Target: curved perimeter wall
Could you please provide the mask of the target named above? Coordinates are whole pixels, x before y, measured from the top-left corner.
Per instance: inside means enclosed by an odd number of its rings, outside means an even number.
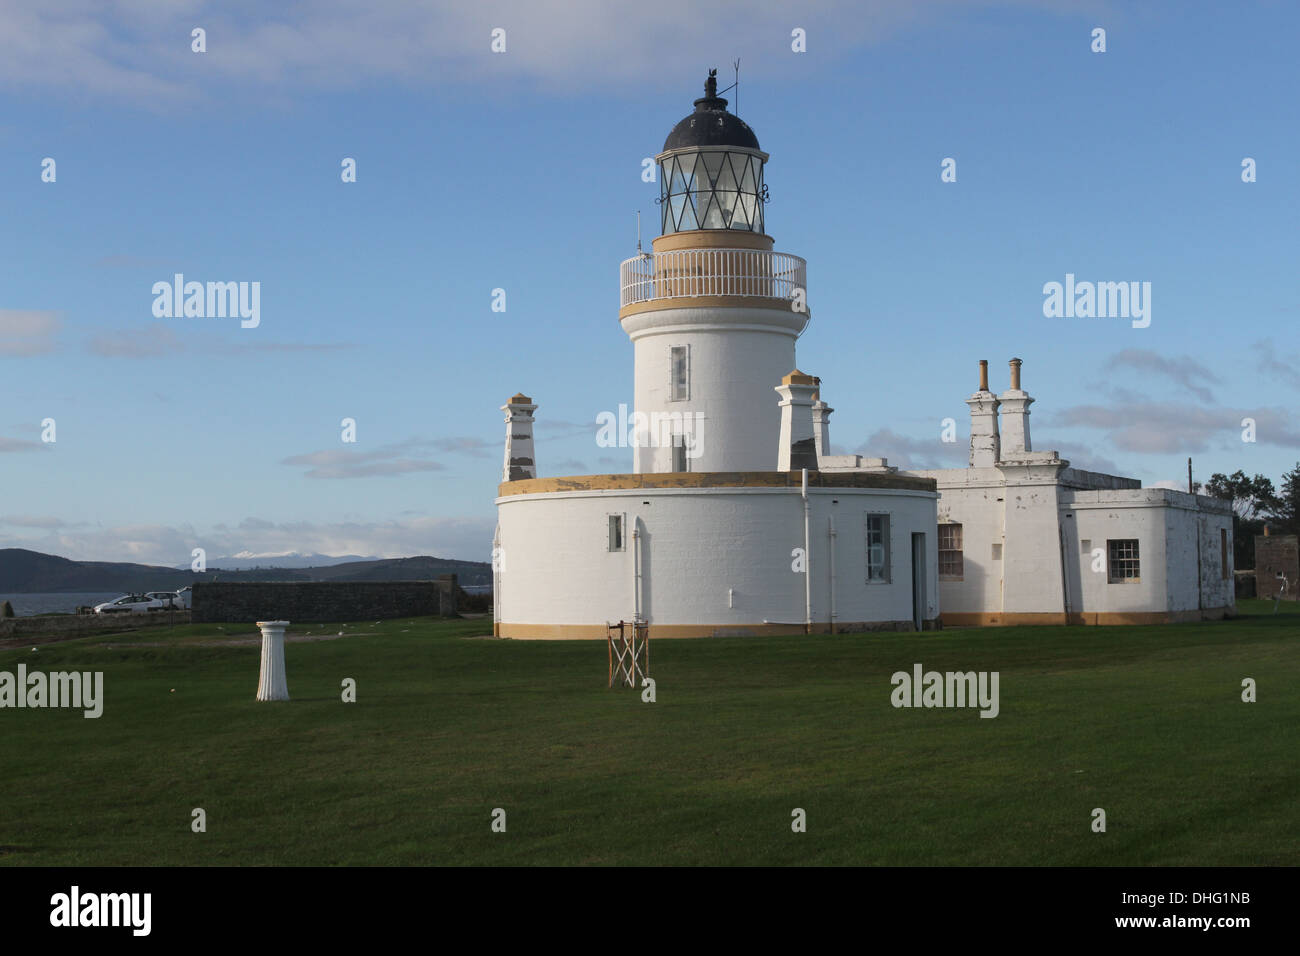
[[[695,474],[592,476],[503,483],[498,503],[496,634],[507,638],[606,638],[606,624],[639,616],[649,621],[652,637],[732,636],[765,633],[802,633],[805,628],[805,574],[794,572],[794,550],[804,548],[804,509],[799,474]],[[866,475],[809,476],[809,557],[812,621],[815,632],[913,628],[913,534],[923,535],[918,609],[924,626],[932,626],[938,615],[936,528],[936,494],[929,479]],[[888,516],[887,580],[867,583],[867,514]],[[611,550],[609,516],[622,517],[622,550]]]

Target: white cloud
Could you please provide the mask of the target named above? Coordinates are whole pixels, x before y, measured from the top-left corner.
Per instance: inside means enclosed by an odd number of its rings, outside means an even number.
[[[141,359],[168,358],[181,353],[201,353],[204,357],[221,356],[238,357],[263,353],[314,353],[354,349],[357,345],[350,343],[320,343],[229,340],[188,320],[181,320],[176,323],[155,322],[144,325],[122,326],[111,332],[102,332],[87,339],[85,347],[89,353],[103,357]]]
[[[44,450],[49,450],[49,446],[41,442],[7,438],[0,436],[0,453],[11,453],[26,452]]]
[[[1175,357],[1165,356],[1151,350],[1141,349],[1125,349],[1112,356],[1109,362],[1110,368],[1125,367],[1163,376],[1184,388],[1205,402],[1211,401],[1213,395],[1208,385],[1221,383],[1219,377],[1189,356]]]
[[[962,467],[968,463],[969,445],[965,442],[948,443],[941,441],[938,435],[930,439],[916,439],[895,433],[887,427],[876,431],[852,452],[866,457],[886,458],[890,465],[913,469],[933,469]]]
[[[121,328],[113,332],[94,336],[87,343],[87,350],[98,356],[116,358],[152,358],[165,357],[183,351],[185,347],[173,328],[162,323],[152,323],[145,326]]]
[[[483,439],[475,437],[462,436],[435,439],[431,442],[433,447],[445,452],[462,453],[475,457],[488,457],[492,454],[499,454],[502,447],[500,443],[489,442]]]
[[[244,551],[260,554],[296,551],[302,553],[375,555],[382,557],[429,556],[489,561],[495,517],[454,518],[427,516],[391,521],[321,523],[293,522],[283,524],[248,517],[235,529],[223,524],[201,533],[192,528],[161,525],[133,525],[72,531],[54,528],[47,535],[26,538],[0,533],[0,548],[19,547],[79,560],[124,561],[167,566],[189,565],[192,548],[203,547],[209,555],[235,554]]]
[[[410,438],[404,441],[383,446],[371,451],[363,451],[351,448],[328,449],[291,456],[282,460],[280,464],[306,466],[305,478],[342,479],[396,476],[410,473],[443,470],[444,466],[437,462],[411,455],[433,444],[429,439]]]
[[[1300,353],[1293,352],[1283,357],[1270,339],[1255,343],[1252,347],[1257,356],[1259,370],[1286,383],[1294,388],[1300,389]]]
[[[497,0],[471,4],[449,0],[415,4],[405,0],[290,0],[268,7],[203,0],[63,0],[55,5],[0,0],[0,89],[52,89],[166,106],[213,93],[215,85],[241,84],[275,97],[290,97],[295,91],[349,89],[376,82],[434,88],[543,86],[568,90],[619,87],[630,92],[691,76],[703,83],[703,66],[718,66],[724,78],[732,56],[742,56],[742,73],[769,81],[827,63],[903,30],[953,22],[1006,4],[995,0],[877,0],[868,6],[849,0],[830,0],[802,8],[770,0],[659,0],[653,3],[610,4],[607,0]],[[1105,8],[1099,0],[1020,0],[1018,6],[1058,16]],[[808,54],[792,57],[789,36],[795,25],[807,30]],[[192,53],[190,31],[200,25],[207,31],[207,53]],[[490,52],[491,30],[506,29],[506,52]]]
[[[1249,409],[1245,408],[1196,407],[1174,402],[1141,401],[1119,403],[1111,406],[1085,405],[1065,408],[1051,417],[1052,425],[1089,427],[1103,430],[1117,448],[1138,453],[1158,454],[1204,452],[1213,445],[1222,448],[1241,441],[1242,421],[1247,418],[1255,419],[1257,443],[1287,448],[1300,448],[1300,433],[1293,416],[1284,409],[1274,408]]]
[[[1093,448],[1079,443],[1049,439],[1041,440],[1035,437],[1030,442],[1037,451],[1056,451],[1063,458],[1069,461],[1071,467],[1079,469],[1124,477],[1125,473],[1116,462],[1097,453]]]
[[[36,528],[50,530],[63,527],[65,523],[61,519],[51,516],[3,515],[0,519],[0,525],[7,525],[13,527]]]
[[[56,313],[49,311],[0,309],[0,356],[28,357],[53,351],[57,334],[62,322]]]

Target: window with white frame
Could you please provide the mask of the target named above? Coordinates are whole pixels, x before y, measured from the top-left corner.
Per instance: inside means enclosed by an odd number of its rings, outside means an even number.
[[[1137,539],[1108,539],[1108,583],[1123,583],[1140,581],[1139,543]]]
[[[948,580],[963,580],[963,526],[959,523],[938,524],[938,567],[940,578]]]
[[[865,523],[867,583],[887,583],[890,579],[889,514],[867,514]]]
[[[607,518],[608,532],[608,551],[617,552],[625,550],[624,515],[620,514],[608,514]]]
[[[689,351],[687,346],[671,346],[670,351],[670,401],[683,401],[689,399]]]

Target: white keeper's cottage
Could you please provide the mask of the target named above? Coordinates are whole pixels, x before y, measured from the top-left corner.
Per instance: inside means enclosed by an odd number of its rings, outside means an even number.
[[[751,128],[727,110],[712,73],[694,111],[672,129],[658,157],[661,189],[661,236],[621,267],[620,321],[634,348],[634,406],[626,421],[602,421],[611,435],[630,435],[634,470],[626,474],[538,478],[532,429],[537,404],[521,393],[504,404],[507,430],[494,553],[495,634],[515,638],[605,638],[607,622],[645,620],[655,637],[916,629],[952,624],[1152,622],[1222,616],[1233,608],[1231,513],[1229,503],[1072,468],[1054,452],[1030,449],[1029,395],[1020,388],[1020,361],[1011,360],[1011,388],[997,396],[988,389],[986,362],[971,407],[970,468],[904,471],[880,459],[829,455],[829,406],[821,400],[821,382],[796,367],[795,344],[810,319],[804,259],[774,250],[764,222],[766,155]]]

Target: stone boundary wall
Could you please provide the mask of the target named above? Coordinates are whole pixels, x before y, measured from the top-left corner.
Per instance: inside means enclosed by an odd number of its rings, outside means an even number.
[[[1282,588],[1283,582],[1276,577],[1278,572],[1284,573],[1287,579],[1285,592],[1282,596],[1284,600],[1300,600],[1300,539],[1295,535],[1255,535],[1256,574],[1256,595],[1261,598],[1274,599]]]
[[[194,623],[251,623],[268,620],[287,620],[291,622],[333,622],[375,620],[433,615],[454,616],[457,612],[457,584],[455,574],[428,581],[376,582],[295,582],[195,583],[192,594],[192,610]]]
[[[89,614],[77,615],[70,614],[30,616],[0,619],[0,640],[33,637],[77,637],[103,633],[119,632],[154,626],[184,625],[191,622],[190,612],[185,610],[144,613]]]

